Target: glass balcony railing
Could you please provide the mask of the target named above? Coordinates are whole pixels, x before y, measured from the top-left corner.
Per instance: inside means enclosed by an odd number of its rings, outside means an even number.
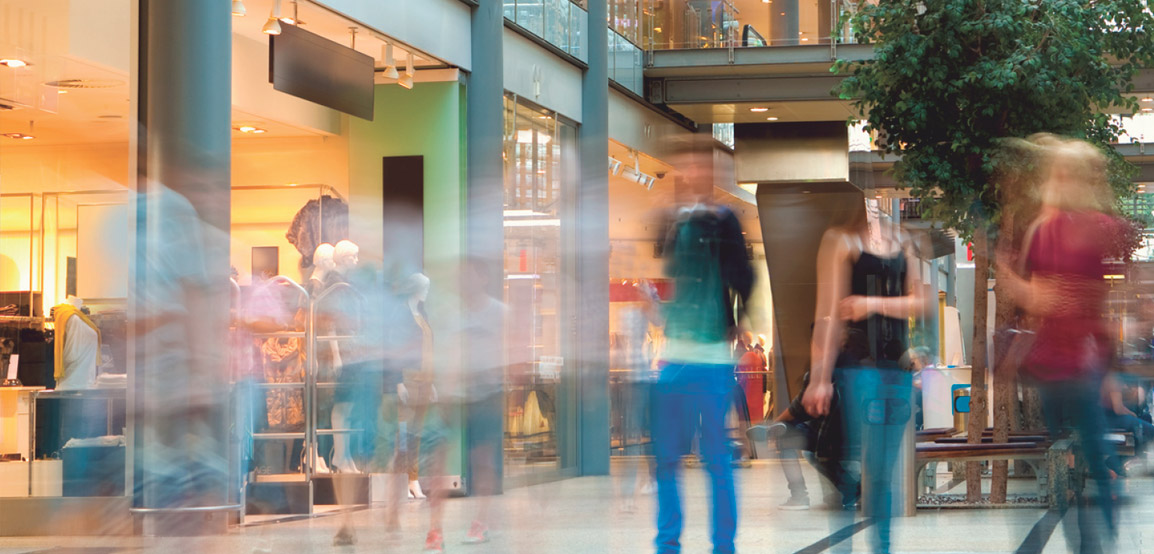
[[[609,30],[608,35],[608,70],[609,78],[628,89],[639,96],[643,96],[643,54],[641,48],[614,30]]]
[[[877,2],[874,0],[773,0],[766,2],[743,2],[731,0],[645,0],[641,15],[645,34],[641,44],[648,49],[688,49],[775,46],[824,45],[834,43],[853,43],[854,39],[846,17],[855,12],[861,4]]]
[[[588,14],[579,4],[569,0],[503,0],[503,14],[506,19],[582,61],[587,62],[587,42]]]

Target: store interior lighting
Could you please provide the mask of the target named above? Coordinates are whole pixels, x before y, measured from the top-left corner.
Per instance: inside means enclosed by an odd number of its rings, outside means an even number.
[[[775,116],[769,116],[768,118],[767,116],[767,121],[778,121],[779,118]]]
[[[280,22],[291,25],[297,25],[300,23],[298,15],[299,15],[299,6],[296,0],[292,0],[293,14],[292,16],[280,16],[278,11],[278,18]],[[279,3],[279,0],[276,1]]]
[[[770,109],[767,107],[752,107],[751,106],[750,111],[756,113],[763,113],[768,111]]]
[[[504,227],[560,227],[560,219],[554,218],[548,219],[509,219],[504,221]]]
[[[382,48],[382,58],[386,67],[383,74],[384,77],[390,79],[399,79],[399,74],[394,57],[393,46],[391,42],[386,41]]]
[[[281,15],[280,6],[280,0],[274,0],[274,5],[268,20],[262,28],[262,33],[273,36],[281,34],[282,29],[280,19]]]
[[[738,187],[756,196],[758,189],[758,183],[739,183]]]
[[[233,0],[232,5],[232,16],[242,17],[246,15],[247,11],[245,6],[243,0]]]
[[[250,125],[238,125],[233,127],[233,129],[242,133],[251,134],[264,134],[268,130]]]
[[[399,85],[407,89],[413,89],[414,85],[413,55],[410,51],[407,56],[405,73],[398,81]]]
[[[21,68],[30,64],[24,60],[13,58],[6,58],[4,59],[0,59],[0,65],[6,66],[10,68]]]
[[[609,158],[609,171],[611,175],[616,176],[620,174],[623,166],[622,162],[611,156]]]

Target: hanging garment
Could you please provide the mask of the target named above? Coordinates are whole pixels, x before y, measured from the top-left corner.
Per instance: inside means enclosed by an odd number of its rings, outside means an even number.
[[[265,381],[271,383],[302,383],[304,376],[303,365],[304,357],[301,351],[301,340],[296,338],[268,338],[261,344],[261,352]],[[289,390],[282,389],[266,391],[267,417],[269,428],[278,430],[299,429],[304,423],[303,398],[303,390]]]
[[[92,373],[95,380],[95,367],[96,353],[99,352],[100,336],[100,330],[90,318],[72,304],[61,304],[52,308],[54,325],[57,334],[54,352],[54,377],[57,382],[62,380],[70,366],[66,364],[65,347],[70,344],[69,332],[80,328],[75,326],[69,328],[69,322],[74,317],[96,335],[94,343],[91,347],[91,356],[83,356],[84,352],[73,350],[69,352],[81,358],[71,358],[79,363],[79,359],[90,357],[93,364]],[[90,339],[90,333],[85,333],[86,337]],[[92,343],[91,339],[83,342]],[[78,344],[72,348],[80,348]]]
[[[540,404],[537,391],[531,391],[526,399],[524,407],[524,415],[521,421],[521,427],[522,435],[526,437],[549,432],[550,430],[550,423],[543,413]]]
[[[288,242],[297,248],[302,257],[300,264],[301,269],[307,269],[313,266],[312,258],[317,246],[323,243],[334,244],[341,240],[348,239],[348,206],[343,200],[325,194],[319,199],[310,200],[295,215],[286,235]]]

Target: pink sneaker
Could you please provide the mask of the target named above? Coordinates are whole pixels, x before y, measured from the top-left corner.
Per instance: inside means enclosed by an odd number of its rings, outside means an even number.
[[[440,530],[430,530],[427,535],[424,552],[428,554],[443,554],[444,550],[443,545],[443,537]]]
[[[489,541],[489,530],[487,526],[478,521],[474,521],[464,541],[465,544],[481,544]]]

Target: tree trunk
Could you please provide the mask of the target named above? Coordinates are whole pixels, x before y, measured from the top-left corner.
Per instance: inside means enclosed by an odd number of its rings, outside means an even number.
[[[1012,416],[1011,406],[1014,401],[1015,379],[1016,368],[1010,367],[1007,353],[1012,337],[1004,332],[1013,325],[1015,316],[1015,305],[1009,291],[1000,280],[995,286],[996,303],[995,326],[996,333],[993,346],[995,365],[993,373],[993,398],[994,402],[993,421],[993,442],[1008,443]],[[991,503],[1006,503],[1008,471],[1008,461],[1002,460],[993,462],[990,499]],[[1001,240],[1010,241],[1009,234],[1003,234]],[[1004,220],[1002,229],[1013,228],[1006,225]]]
[[[975,283],[974,294],[974,331],[971,370],[971,397],[967,428],[968,432],[967,442],[971,444],[979,444],[987,424],[987,345],[988,283],[990,252],[987,230],[980,225],[974,234]],[[976,503],[982,499],[981,462],[967,462],[965,472],[967,487],[967,502]]]

